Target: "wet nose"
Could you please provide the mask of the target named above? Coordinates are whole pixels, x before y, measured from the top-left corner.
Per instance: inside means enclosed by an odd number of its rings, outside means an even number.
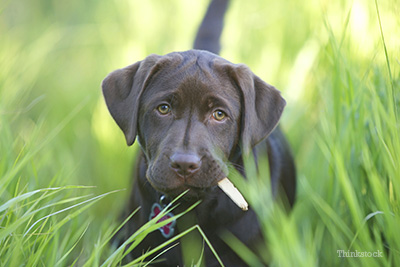
[[[175,171],[178,175],[183,176],[188,176],[192,175],[197,172],[200,168],[201,162],[201,158],[197,155],[192,153],[176,152],[178,153],[174,153],[170,159],[171,160],[170,165],[170,166],[174,172]]]

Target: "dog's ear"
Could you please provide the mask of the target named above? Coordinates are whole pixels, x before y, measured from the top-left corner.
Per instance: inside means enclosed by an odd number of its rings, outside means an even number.
[[[274,129],[277,125],[287,102],[282,97],[280,92],[274,87],[266,83],[257,76],[246,66],[242,64],[230,64],[230,71],[229,75],[233,78],[236,84],[240,89],[242,96],[242,108],[241,131],[241,141],[242,151],[244,154],[248,154],[254,146],[266,138]]]
[[[134,143],[136,136],[137,119],[139,107],[139,100],[145,86],[146,82],[151,75],[152,70],[160,56],[156,55],[150,55],[145,59],[124,68],[113,71],[103,80],[102,85],[103,94],[109,111],[114,119],[125,135],[126,141],[129,146]]]

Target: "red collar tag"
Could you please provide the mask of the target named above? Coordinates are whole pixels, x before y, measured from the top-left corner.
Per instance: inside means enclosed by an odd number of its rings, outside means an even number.
[[[170,238],[174,233],[176,222],[175,220],[174,220],[169,223],[159,228],[158,229],[165,238]],[[149,217],[149,220],[151,220],[157,216],[162,210],[163,209],[158,203],[154,203],[151,209],[151,213]],[[174,216],[174,215],[170,212],[166,214],[157,221],[157,223],[161,222]]]

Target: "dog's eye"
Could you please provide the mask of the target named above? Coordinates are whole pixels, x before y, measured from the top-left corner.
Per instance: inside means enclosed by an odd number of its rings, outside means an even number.
[[[217,111],[214,111],[212,115],[214,119],[218,121],[222,121],[226,116],[226,113],[220,110],[215,110]]]
[[[171,110],[170,106],[167,104],[162,104],[158,106],[157,109],[160,114],[164,115],[168,114]]]

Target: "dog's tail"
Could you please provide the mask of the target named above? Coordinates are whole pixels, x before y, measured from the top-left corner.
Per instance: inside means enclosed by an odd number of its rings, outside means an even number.
[[[211,0],[206,13],[200,26],[195,39],[194,44],[194,49],[205,50],[217,54],[219,54],[221,46],[220,45],[220,37],[223,29],[224,15],[227,9],[229,0]]]

